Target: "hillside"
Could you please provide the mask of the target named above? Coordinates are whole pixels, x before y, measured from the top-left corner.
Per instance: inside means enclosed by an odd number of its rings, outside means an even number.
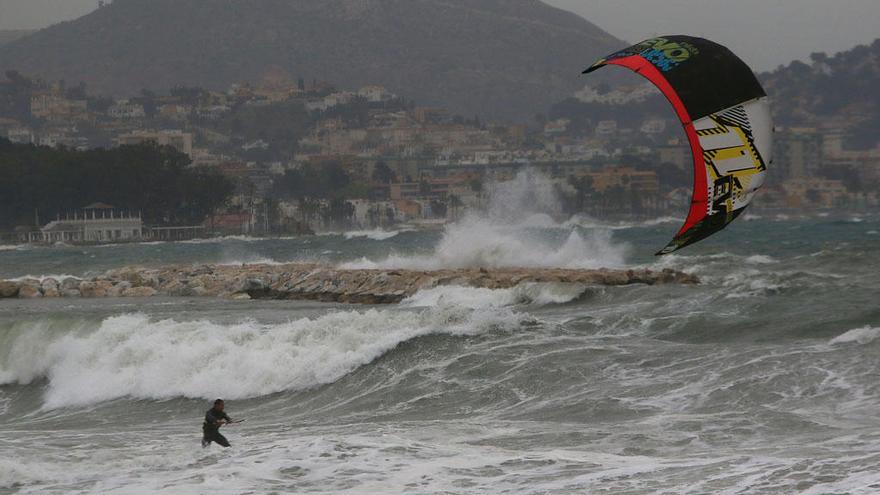
[[[88,83],[90,90],[128,96],[146,88],[161,90],[178,85],[198,85],[217,90],[235,82],[259,80],[268,71],[282,70],[292,77],[329,80],[347,89],[376,83],[425,105],[443,105],[460,114],[508,118],[528,118],[567,96],[583,84],[578,72],[590,61],[624,45],[588,21],[534,0],[324,0],[127,0],[119,0],[75,21],[58,24],[0,48],[0,70],[12,69],[46,78]]]
[[[1,47],[35,32],[36,31],[30,30],[0,30],[0,47]]]
[[[851,145],[858,148],[874,147],[880,140],[880,93],[877,89],[880,85],[880,38],[869,45],[860,45],[851,50],[833,55],[814,53],[811,57],[811,65],[798,61],[759,76],[768,93],[773,99],[777,121],[783,125],[828,125],[850,129],[852,138]]]

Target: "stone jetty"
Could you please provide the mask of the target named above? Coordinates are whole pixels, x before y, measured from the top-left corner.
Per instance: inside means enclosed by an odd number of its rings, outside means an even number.
[[[395,269],[343,269],[314,264],[255,265],[216,265],[172,266],[160,268],[142,268],[130,267],[112,270],[93,278],[35,279],[31,278],[0,282],[0,298],[58,298],[153,297],[219,297],[235,299],[313,300],[327,302],[371,304],[391,304],[399,302],[421,290],[444,286],[462,286],[493,289],[502,289],[530,283],[562,283],[588,285],[617,286],[636,284],[696,284],[700,282],[695,276],[672,270],[654,271],[646,270],[523,268],[499,268],[447,269],[426,271]]]

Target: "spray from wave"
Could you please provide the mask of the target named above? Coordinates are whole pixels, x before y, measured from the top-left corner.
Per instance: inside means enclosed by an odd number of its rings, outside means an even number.
[[[487,187],[488,205],[484,212],[467,216],[459,222],[446,226],[442,238],[432,253],[424,255],[403,255],[393,254],[381,260],[363,259],[343,264],[341,268],[385,268],[430,269],[484,267],[549,267],[582,268],[614,267],[624,265],[628,247],[614,242],[611,229],[600,229],[587,232],[576,222],[558,220],[562,210],[556,183],[531,171],[519,172],[514,180],[491,184]]]

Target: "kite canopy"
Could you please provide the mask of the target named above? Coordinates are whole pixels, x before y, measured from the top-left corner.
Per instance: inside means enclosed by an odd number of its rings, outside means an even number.
[[[629,68],[652,82],[672,104],[686,131],[694,157],[695,178],[691,208],[683,226],[672,241],[658,255],[667,254],[699,241],[721,230],[741,214],[764,182],[767,166],[772,160],[773,125],[767,96],[751,69],[727,48],[705,39],[686,36],[665,36],[647,40],[601,59],[583,73],[589,73],[607,65],[616,65]]]

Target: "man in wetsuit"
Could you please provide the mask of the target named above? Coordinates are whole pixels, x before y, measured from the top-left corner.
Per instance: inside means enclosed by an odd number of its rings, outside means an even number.
[[[219,432],[219,428],[225,424],[232,422],[228,415],[224,412],[224,401],[221,399],[217,399],[212,408],[208,410],[205,416],[205,421],[203,425],[203,437],[202,444],[203,448],[209,446],[212,441],[224,447],[230,447],[228,440]]]

